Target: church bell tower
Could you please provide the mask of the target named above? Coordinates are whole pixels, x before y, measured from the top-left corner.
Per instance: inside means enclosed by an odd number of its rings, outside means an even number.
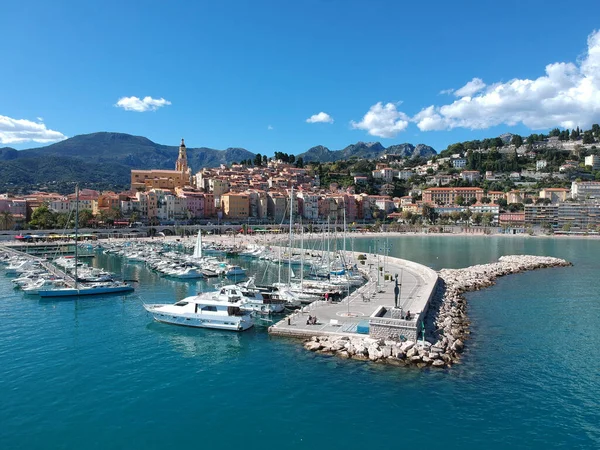
[[[186,151],[186,147],[184,143],[184,139],[182,138],[180,147],[179,148],[179,153],[178,158],[176,162],[176,169],[177,171],[186,172],[188,169],[187,156]]]

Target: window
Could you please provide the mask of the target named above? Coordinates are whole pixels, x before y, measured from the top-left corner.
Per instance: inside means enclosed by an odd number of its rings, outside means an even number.
[[[177,306],[185,306],[189,303],[185,301],[181,301],[179,302],[178,302],[174,305]]]
[[[206,305],[208,306],[202,306],[201,310],[207,312],[215,312],[217,311],[217,307],[215,306]]]

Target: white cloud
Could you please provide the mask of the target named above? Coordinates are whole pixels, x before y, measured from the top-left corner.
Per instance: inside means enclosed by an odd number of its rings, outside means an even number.
[[[36,118],[38,122],[44,122],[44,121],[43,117],[38,117]]]
[[[454,95],[458,97],[470,97],[480,91],[484,89],[487,85],[479,78],[474,78],[462,87],[455,91],[454,90]]]
[[[459,127],[474,129],[483,129],[502,124],[511,126],[521,123],[531,129],[545,129],[557,126],[568,128],[578,126],[586,128],[600,121],[600,31],[596,31],[589,35],[587,52],[578,63],[558,62],[546,66],[544,75],[534,79],[515,79],[502,83],[497,83],[487,86],[480,80],[476,78],[454,93],[461,98],[450,104],[425,108],[412,118],[422,131],[447,130]]]
[[[307,123],[333,123],[334,119],[328,114],[324,112],[320,112],[317,114],[315,114],[306,120]]]
[[[268,125],[267,128],[267,130],[272,130],[275,128],[271,125]]]
[[[163,98],[157,99],[147,96],[142,99],[134,96],[129,97],[123,97],[119,99],[115,105],[116,106],[128,111],[144,112],[149,111],[154,111],[163,106],[171,105],[171,102]]]
[[[391,103],[383,104],[381,101],[370,107],[370,109],[359,123],[352,121],[351,124],[352,128],[366,130],[370,135],[385,138],[393,138],[400,132],[405,130],[409,122],[408,116],[404,113],[397,110],[397,104]]]
[[[442,90],[438,93],[441,95],[447,95],[452,94],[455,90],[451,88],[449,89]]]
[[[49,143],[66,139],[67,137],[60,132],[48,129],[38,118],[38,123],[24,119],[15,119],[5,116],[0,115],[0,144],[15,144],[28,142]]]

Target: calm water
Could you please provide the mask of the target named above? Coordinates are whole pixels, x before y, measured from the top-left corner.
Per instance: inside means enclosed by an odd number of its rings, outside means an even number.
[[[473,334],[463,364],[444,372],[393,368],[315,355],[304,351],[297,342],[270,338],[262,327],[241,334],[182,328],[153,323],[140,302],[170,301],[207,287],[202,283],[170,282],[146,270],[143,265],[122,265],[118,258],[100,256],[94,263],[141,281],[135,295],[45,302],[13,290],[9,278],[0,273],[0,449],[61,448],[75,449],[140,448],[220,448],[361,449],[376,443],[381,448],[419,447],[470,448],[600,448],[600,241],[504,238],[408,237],[389,240],[391,255],[412,259],[436,268],[464,266],[492,261],[504,254],[522,253],[561,256],[575,263],[573,268],[548,269],[503,278],[492,288],[469,295]],[[384,245],[356,240],[355,250]],[[255,265],[252,269],[262,276],[266,265]]]

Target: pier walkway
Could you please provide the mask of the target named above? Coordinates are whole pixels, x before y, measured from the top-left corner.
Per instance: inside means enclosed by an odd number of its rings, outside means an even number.
[[[412,338],[416,338],[422,320],[426,312],[437,282],[437,273],[428,267],[402,259],[371,254],[366,254],[365,264],[360,264],[361,270],[368,278],[368,282],[339,302],[316,301],[295,312],[269,327],[269,333],[275,335],[303,338],[322,335],[343,335],[347,336],[373,334],[378,325],[397,328],[399,334]],[[398,305],[405,313],[409,311],[412,317],[409,321],[392,319],[389,312],[395,303],[395,278],[398,274],[399,292]],[[306,324],[309,316],[317,316],[317,325]],[[357,260],[358,253],[352,254],[348,252],[351,260]],[[388,281],[384,280],[388,274]]]
[[[11,246],[0,245],[0,252],[5,252],[16,256],[23,257],[35,261],[39,262],[42,267],[50,273],[56,277],[64,279],[66,284],[71,287],[75,286],[75,281],[73,277],[64,271],[48,261],[42,258],[16,249]]]

